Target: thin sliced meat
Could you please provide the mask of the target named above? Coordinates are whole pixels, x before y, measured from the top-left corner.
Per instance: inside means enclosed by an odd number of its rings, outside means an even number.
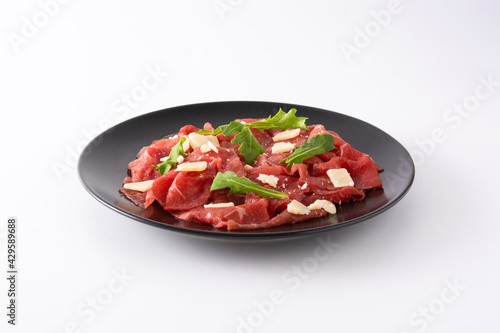
[[[145,206],[146,208],[156,200],[160,205],[164,207],[166,203],[168,192],[177,174],[172,172],[173,173],[167,173],[161,176],[154,181],[151,187],[147,192]]]
[[[356,161],[349,161],[348,164],[350,165],[349,169],[356,188],[361,190],[377,188],[382,188],[382,183],[379,174],[378,167],[368,155],[365,155]]]
[[[185,136],[189,134],[200,130],[200,129],[194,126],[190,125],[185,125],[187,126],[182,127],[178,133],[177,135],[180,139],[180,137]]]
[[[149,155],[146,150],[140,158],[135,160],[129,163],[128,167],[131,173],[131,178],[133,182],[137,182],[147,180],[152,180],[160,176],[159,172],[153,167],[153,159]]]
[[[173,212],[173,215],[185,221],[191,221],[209,223],[213,225],[217,228],[226,228],[229,230],[241,230],[240,226],[247,225],[256,226],[270,219],[267,208],[269,203],[267,199],[261,198],[260,200],[231,207],[219,208],[206,208],[202,206],[197,207],[180,212]]]
[[[312,204],[315,200],[326,200],[335,203],[339,204],[347,202],[351,200],[356,201],[362,201],[365,197],[365,192],[354,187],[349,186],[343,187],[332,190],[317,190],[313,192],[304,199],[303,202],[306,205]]]
[[[268,221],[266,221],[257,226],[253,226],[252,225],[253,229],[262,228],[268,228],[304,221],[311,219],[320,217],[329,214],[323,210],[312,210],[309,214],[303,215],[292,214],[285,210]],[[239,227],[243,230],[247,230],[252,229],[244,225]]]
[[[155,180],[150,188],[146,193],[119,188],[122,193],[140,207],[145,208],[156,201],[167,211],[182,220],[210,224],[217,228],[224,228],[230,230],[249,230],[272,227],[306,220],[326,215],[324,210],[314,210],[305,215],[293,214],[287,211],[287,206],[294,199],[307,206],[320,198],[336,204],[365,199],[365,190],[383,187],[378,173],[383,170],[369,156],[355,149],[336,133],[325,129],[323,125],[312,125],[305,129],[301,129],[298,136],[283,141],[299,145],[316,135],[328,133],[335,137],[335,149],[309,158],[288,168],[286,163],[282,163],[292,152],[272,154],[272,148],[275,143],[273,137],[282,130],[262,130],[250,129],[265,151],[249,169],[238,146],[230,142],[235,136],[226,137],[221,134],[217,135],[220,145],[216,150],[189,149],[185,161],[179,163],[207,162],[207,169],[203,171],[179,172],[175,167],[164,175],[160,175],[153,165],[160,163],[160,159],[167,156],[182,137],[199,130],[196,126],[186,125],[180,129],[178,133],[153,141],[151,145],[141,149],[135,160],[129,163],[130,177],[124,178],[124,183],[148,180]],[[230,171],[241,177],[246,177],[264,187],[288,194],[288,198],[263,198],[255,193],[241,194],[230,194],[228,189],[209,191],[216,173]],[[327,174],[328,169],[346,168],[354,182],[354,186],[335,188]],[[205,204],[231,202],[235,206],[220,208],[204,208]],[[260,174],[277,177],[276,187],[261,180]],[[202,127],[206,130],[215,130],[211,123],[205,123]],[[248,123],[259,119],[243,119]]]
[[[146,193],[147,192],[142,192],[126,189],[122,187],[118,190],[136,205],[140,207],[145,209]]]
[[[315,176],[321,176],[326,175],[326,172],[330,169],[349,168],[350,166],[347,159],[344,157],[336,156],[334,157],[333,157],[329,160],[325,162],[320,162],[313,165],[312,168],[311,174]]]
[[[166,211],[185,210],[190,209],[205,204],[211,195],[210,189],[212,181],[215,176],[214,172],[209,173],[193,172],[178,172],[171,185],[168,190],[164,207]]]

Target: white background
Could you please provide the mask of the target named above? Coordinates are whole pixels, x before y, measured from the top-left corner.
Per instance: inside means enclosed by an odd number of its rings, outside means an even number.
[[[0,7],[1,181],[0,268],[0,332],[14,332],[498,332],[500,328],[500,228],[498,224],[499,149],[500,65],[500,4],[494,1],[266,1],[262,0],[110,1],[3,1]],[[399,204],[373,220],[326,234],[289,241],[254,243],[239,243],[200,239],[145,225],[114,213],[91,197],[79,182],[75,166],[77,154],[91,138],[110,126],[137,115],[177,105],[224,100],[259,100],[301,104],[344,113],[371,123],[392,135],[410,151],[417,165],[414,186]],[[7,218],[13,216],[18,219],[18,245],[17,326],[7,325]],[[322,242],[335,243],[335,247],[321,248]],[[156,81],[146,78],[156,71]]]

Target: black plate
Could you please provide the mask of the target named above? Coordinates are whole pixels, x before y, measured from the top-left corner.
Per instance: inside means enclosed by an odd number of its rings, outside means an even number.
[[[304,106],[281,103],[236,101],[205,103],[175,107],[146,114],[123,122],[109,129],[90,142],[81,154],[78,165],[79,177],[85,188],[99,201],[108,207],[130,218],[155,226],[199,236],[240,239],[280,238],[307,235],[350,225],[366,220],[385,211],[397,203],[407,192],[411,186],[414,176],[414,164],[407,150],[393,138],[381,130],[361,120],[335,112]],[[364,201],[346,203],[337,208],[337,215],[331,215],[307,221],[260,230],[244,231],[230,231],[217,229],[208,224],[188,222],[176,219],[156,203],[144,210],[136,206],[122,195],[118,190],[127,174],[127,164],[134,159],[142,147],[150,145],[152,141],[176,132],[187,123],[201,128],[205,122],[209,121],[215,126],[228,123],[236,118],[261,118],[276,114],[280,107],[286,112],[291,108],[297,108],[297,115],[308,117],[307,124],[323,124],[325,128],[336,132],[355,148],[371,156],[384,170],[381,174],[384,189],[369,190]]]

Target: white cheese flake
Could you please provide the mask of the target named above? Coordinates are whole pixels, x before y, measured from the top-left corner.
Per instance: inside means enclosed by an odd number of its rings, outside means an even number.
[[[184,152],[187,152],[189,150],[190,146],[190,142],[189,137],[186,137],[186,139],[182,145]]]
[[[308,185],[307,182],[303,184],[303,185],[299,188],[303,190],[307,188]]]
[[[279,178],[273,175],[259,174],[259,177],[258,175],[257,180],[261,181],[263,183],[268,184],[273,187],[275,188],[277,187],[277,183],[279,180]]]
[[[123,188],[131,190],[139,191],[140,192],[144,192],[148,191],[151,187],[154,180],[148,180],[144,181],[138,182],[127,183],[123,185]]]
[[[217,148],[211,141],[207,141],[207,143],[203,144],[200,148],[201,152],[206,153],[210,151],[215,151],[213,152],[218,153],[218,149]]]
[[[188,134],[189,144],[193,149],[194,150],[209,142],[211,142],[213,146],[217,147],[221,147],[220,146],[219,142],[216,136],[210,135],[204,135],[198,134],[193,132],[193,133]]]
[[[306,215],[310,213],[310,209],[309,208],[298,201],[296,200],[292,200],[287,206],[287,211],[292,214],[301,215]]]
[[[291,129],[280,132],[273,137],[273,141],[275,142],[287,140],[297,137],[300,133],[300,129],[296,128],[298,129]]]
[[[220,147],[220,144],[217,137],[213,135],[205,135],[205,136],[209,141],[210,142],[216,147]]]
[[[204,144],[200,146],[200,149],[202,153],[206,153],[212,150],[208,145],[209,144]]]
[[[216,153],[218,153],[218,150],[214,143],[212,141],[208,141],[207,144],[209,148],[210,146],[211,150],[212,150]],[[218,142],[217,138],[215,136],[215,138],[217,141]]]
[[[226,202],[224,203],[212,203],[204,205],[204,208],[222,208],[233,207],[234,205],[234,203],[232,202]]]
[[[331,181],[335,187],[339,187],[354,186],[354,182],[351,177],[347,170],[344,168],[340,168],[338,169],[330,169],[326,172]]]
[[[200,162],[188,162],[182,163],[177,165],[176,171],[203,171],[207,168],[208,164],[206,161],[202,161]]]
[[[331,202],[326,200],[322,200],[318,199],[313,203],[308,206],[309,209],[312,210],[322,209],[326,211],[331,214],[336,214],[336,209],[335,205]]]
[[[189,143],[189,144],[193,149],[194,150],[200,147],[208,141],[204,136],[193,132],[188,135]]]
[[[245,166],[244,164],[244,170],[246,171],[248,171],[254,168],[250,165],[246,164]]]
[[[295,145],[291,143],[287,142],[277,142],[279,143],[275,143],[272,148],[272,154],[281,153],[289,152],[295,149]]]

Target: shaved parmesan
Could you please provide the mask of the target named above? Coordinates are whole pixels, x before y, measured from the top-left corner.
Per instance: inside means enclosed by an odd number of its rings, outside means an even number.
[[[296,200],[292,200],[287,206],[287,211],[292,214],[301,215],[306,215],[310,213],[310,209],[309,208],[298,201]]]
[[[292,129],[281,132],[277,134],[273,137],[273,141],[277,142],[280,141],[291,139],[296,137],[299,136],[300,132],[300,129],[298,128],[296,129]]]
[[[222,208],[233,207],[234,205],[234,203],[232,202],[227,202],[225,203],[212,203],[204,205],[204,208]]]
[[[209,142],[213,144],[212,145],[216,147],[220,147],[220,146],[219,142],[216,136],[210,135],[204,135],[198,134],[193,132],[188,135],[189,143],[190,145],[193,149],[194,150]]]
[[[216,147],[220,147],[220,144],[217,137],[213,135],[207,135],[204,137],[207,137],[209,141],[210,142]]]
[[[318,199],[313,203],[308,206],[309,209],[312,210],[322,209],[326,211],[331,214],[336,214],[336,209],[335,205],[331,202],[326,200],[322,200]]]
[[[204,171],[207,167],[208,163],[206,161],[202,161],[200,162],[190,162],[182,163],[177,165],[176,171]]]
[[[285,142],[279,142],[275,144],[274,144],[272,148],[272,154],[281,153],[289,152],[295,149],[295,145],[291,143]]]
[[[200,149],[202,153],[206,153],[212,150],[207,144],[202,144],[204,145],[200,146]]]
[[[190,142],[189,137],[186,137],[186,139],[182,145],[182,147],[185,153],[186,152],[189,150],[190,146]]]
[[[347,170],[344,168],[340,168],[338,169],[330,169],[326,172],[331,181],[335,187],[339,187],[354,186],[354,182],[351,177]]]
[[[135,182],[131,183],[127,183],[123,185],[123,188],[131,190],[139,191],[140,192],[144,192],[148,191],[151,187],[154,180],[145,180],[147,181]]]
[[[272,175],[260,174],[259,175],[257,178],[257,180],[261,181],[263,183],[268,184],[273,187],[275,188],[277,187],[277,183],[279,179],[278,177]]]
[[[200,148],[200,150],[204,153],[206,153],[210,151],[215,151],[213,152],[218,153],[218,149],[217,148],[211,141],[207,141],[207,143],[203,144]]]
[[[211,149],[212,150],[216,153],[218,153],[218,150],[216,146],[213,141],[209,139],[209,142],[208,140],[207,144]],[[215,137],[215,143],[216,141],[219,145],[218,140],[215,136],[214,139]]]

